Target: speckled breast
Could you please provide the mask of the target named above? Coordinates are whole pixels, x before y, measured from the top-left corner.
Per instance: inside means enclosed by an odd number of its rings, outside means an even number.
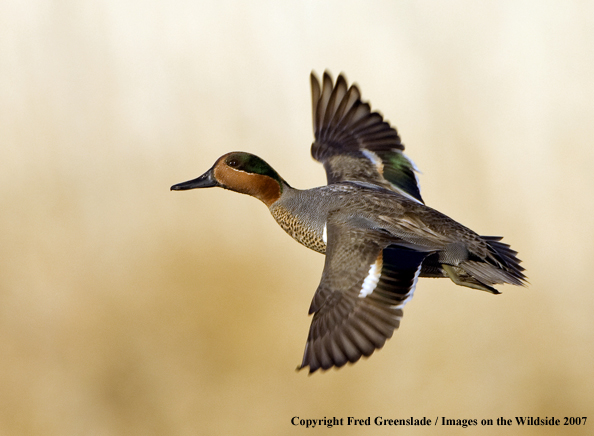
[[[305,223],[286,209],[283,207],[276,207],[271,209],[271,213],[279,225],[292,237],[298,242],[311,249],[320,253],[325,254],[326,249],[326,245],[323,240],[321,233],[316,232],[313,228]]]

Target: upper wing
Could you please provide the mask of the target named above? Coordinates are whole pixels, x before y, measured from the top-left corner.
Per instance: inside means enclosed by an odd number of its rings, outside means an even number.
[[[423,260],[429,254],[377,241],[370,237],[369,231],[328,223],[326,259],[321,281],[312,301],[310,312],[314,314],[302,362],[300,369],[309,366],[310,373],[322,368],[341,367],[347,362],[356,362],[363,356],[369,356],[377,349],[381,348],[399,324],[403,314],[402,307],[412,297]]]
[[[378,112],[372,112],[369,104],[361,101],[360,91],[356,85],[349,87],[343,75],[339,75],[335,86],[328,72],[324,73],[322,86],[312,71],[311,78],[314,135],[315,139],[311,151],[313,157],[324,165],[327,175],[328,184],[347,180],[367,182],[400,192],[418,201],[423,202],[415,172],[416,168],[413,162],[403,154],[404,147],[396,130],[388,124]]]

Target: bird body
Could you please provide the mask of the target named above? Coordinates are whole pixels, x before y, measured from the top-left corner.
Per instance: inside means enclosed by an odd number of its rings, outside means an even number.
[[[233,152],[221,156],[209,171],[196,179],[172,186],[173,191],[217,186],[254,196],[266,204],[275,220],[291,237],[312,250],[325,254],[325,264],[322,278],[308,312],[314,314],[301,368],[308,367],[310,372],[356,362],[362,356],[368,356],[381,347],[399,325],[404,304],[410,300],[419,277],[448,277],[456,284],[498,294],[493,285],[507,283],[521,286],[526,279],[516,253],[497,237],[482,236],[423,203],[413,162],[403,154],[404,148],[396,131],[376,112],[372,112],[368,103],[362,102],[357,86],[348,87],[342,74],[334,84],[326,72],[321,85],[313,73],[311,77],[315,141],[312,146],[312,156],[326,168],[328,185],[304,190],[294,189],[265,161],[251,153]]]

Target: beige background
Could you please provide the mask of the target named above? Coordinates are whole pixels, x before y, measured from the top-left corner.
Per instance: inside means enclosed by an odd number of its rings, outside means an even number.
[[[4,0],[0,5],[0,435],[326,434],[329,430],[292,427],[290,418],[357,417],[490,418],[524,416],[588,416],[586,428],[509,428],[505,434],[591,434],[594,423],[593,281],[594,205],[594,3],[585,1],[311,1],[36,1]],[[291,241],[257,200],[222,190],[169,192],[170,185],[201,175],[223,152],[245,150],[263,157],[294,186],[304,188],[326,183],[322,167],[310,158],[311,128],[309,72],[327,69],[359,83],[365,99],[397,126],[411,156],[422,171],[421,180],[425,202],[485,235],[502,235],[521,254],[531,285],[527,288],[503,287],[500,297],[458,287],[446,280],[421,279],[399,331],[380,353],[351,367],[312,376],[293,370],[300,362],[310,320],[306,312],[322,271],[323,257]],[[499,427],[408,429],[411,434],[502,434]],[[341,428],[332,434],[396,434],[401,428]]]

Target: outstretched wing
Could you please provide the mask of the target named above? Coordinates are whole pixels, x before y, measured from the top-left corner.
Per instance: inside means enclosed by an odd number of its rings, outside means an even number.
[[[377,349],[381,348],[399,325],[402,317],[404,304],[412,297],[422,263],[428,253],[416,251],[371,238],[366,230],[328,223],[326,259],[321,281],[311,303],[310,314],[314,312],[302,363],[299,369],[309,367],[310,373],[322,368],[340,367],[349,362],[355,363],[363,356],[369,356]]]
[[[338,76],[335,85],[328,71],[324,73],[321,85],[313,71],[311,77],[313,116],[313,122],[315,141],[312,145],[311,152],[313,157],[324,165],[327,175],[328,184],[344,181],[355,181],[371,183],[402,193],[418,201],[423,202],[415,172],[416,168],[413,162],[403,154],[404,147],[396,130],[388,124],[378,112],[372,112],[369,104],[361,101],[361,93],[356,85],[348,86],[346,80],[342,74]]]

